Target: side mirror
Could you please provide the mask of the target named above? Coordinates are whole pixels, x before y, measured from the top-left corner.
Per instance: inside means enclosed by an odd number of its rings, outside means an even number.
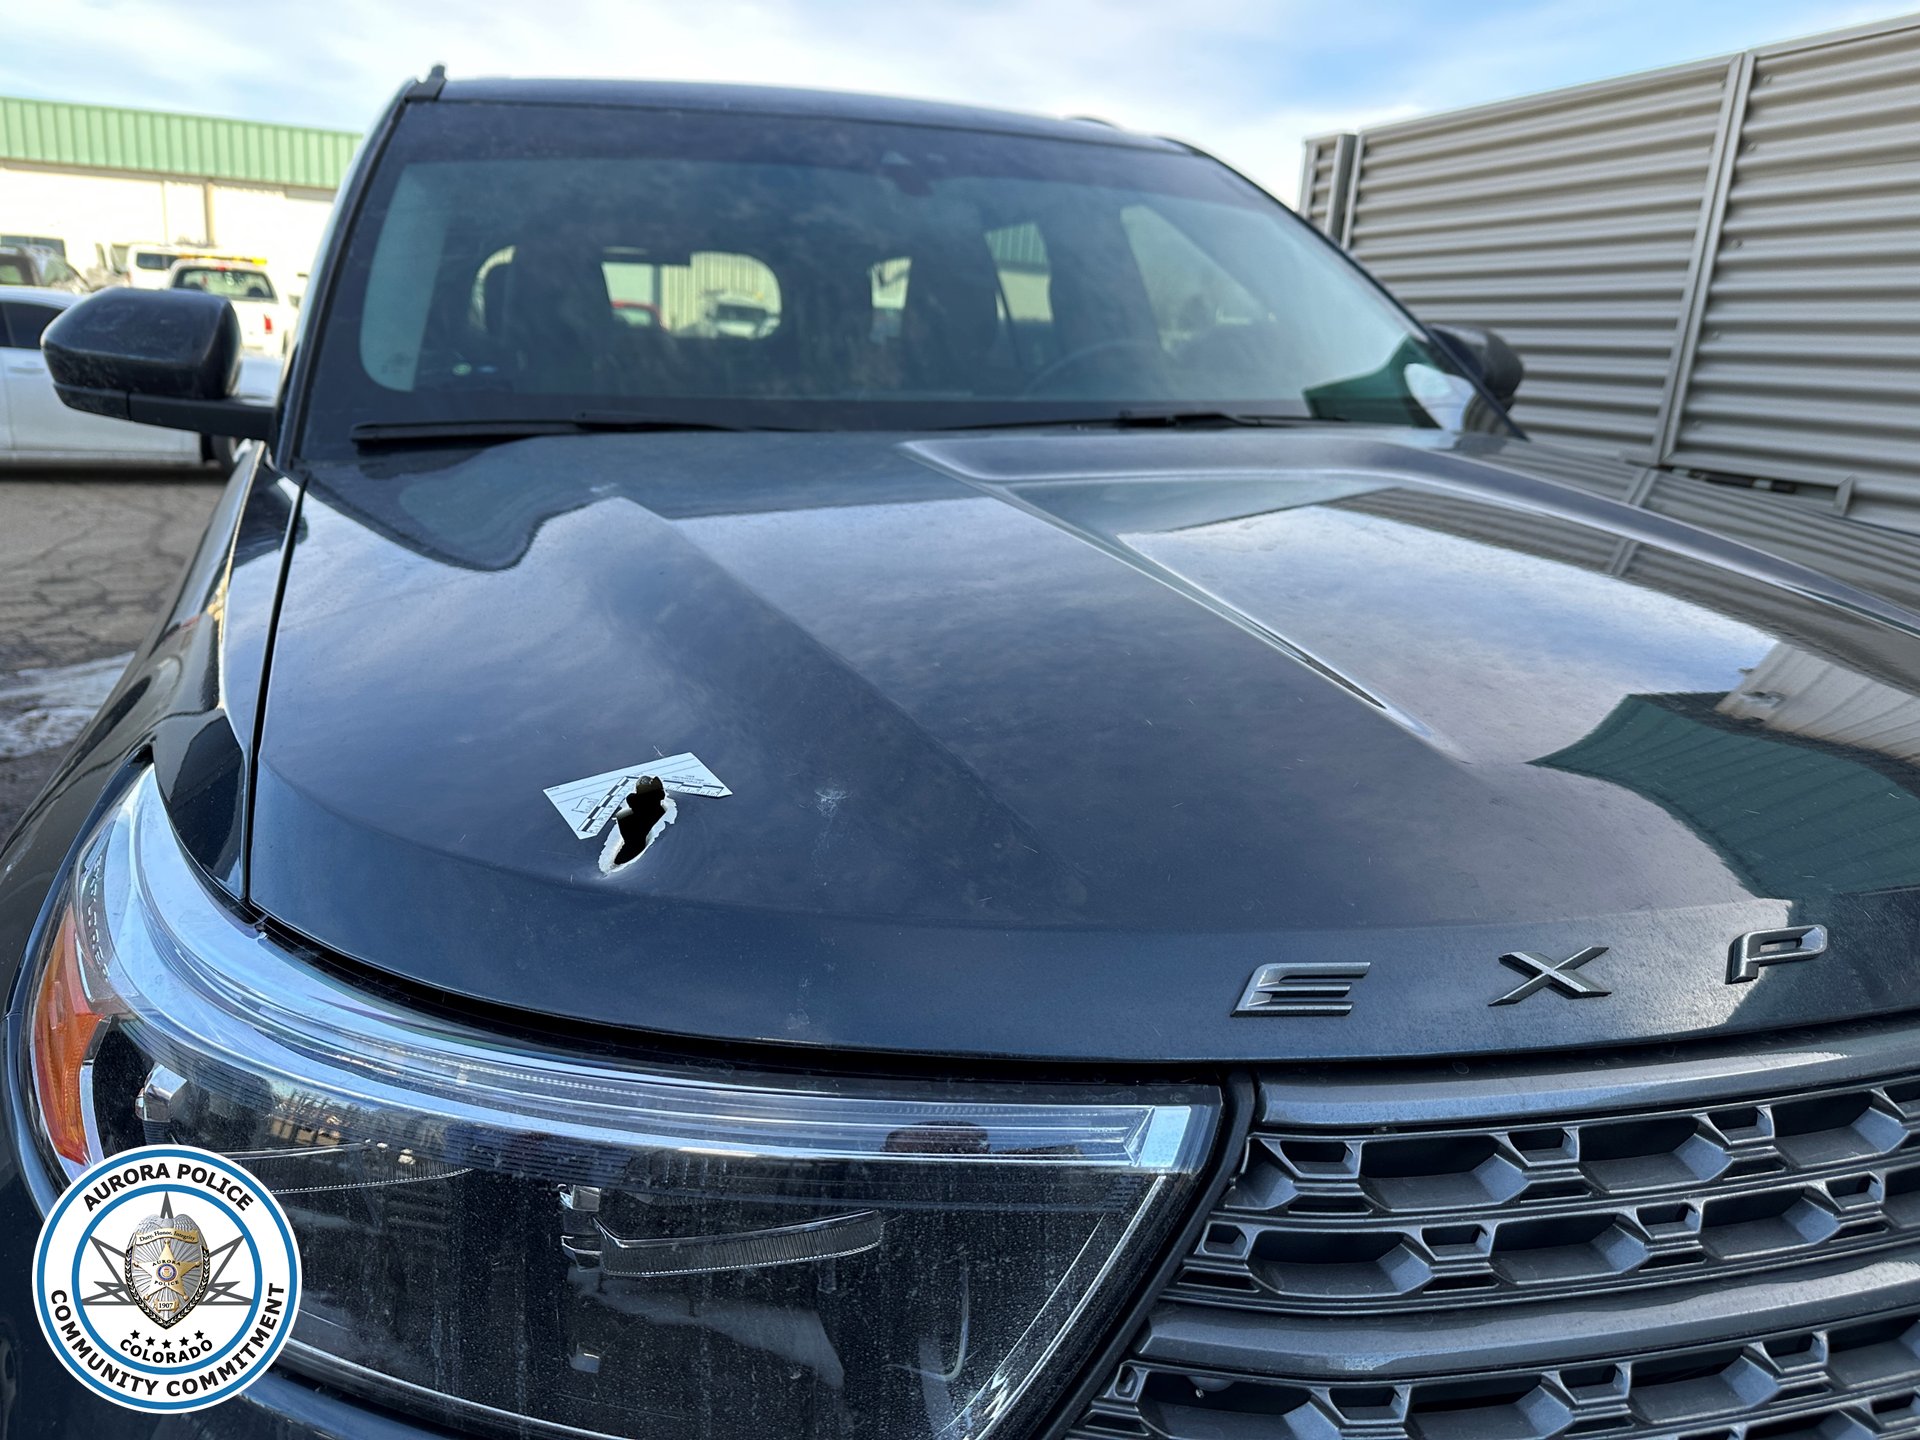
[[[69,408],[141,423],[239,439],[271,439],[273,405],[233,398],[241,354],[240,324],[228,300],[196,290],[103,289],[64,311],[43,333],[41,347],[58,396]]]
[[[1524,364],[1520,356],[1497,332],[1483,327],[1463,325],[1430,325],[1429,329],[1481,382],[1501,405],[1510,405],[1524,378]]]

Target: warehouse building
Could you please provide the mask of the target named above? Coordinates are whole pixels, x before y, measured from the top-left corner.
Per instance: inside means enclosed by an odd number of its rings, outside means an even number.
[[[1649,467],[1648,474],[1681,473],[1778,489],[1852,516],[1920,527],[1920,165],[1920,17],[1909,17],[1691,64],[1307,142],[1300,208],[1430,321],[1491,324],[1516,345],[1529,369],[1514,415],[1534,436]]]
[[[0,97],[0,235],[48,237],[63,243],[69,263],[83,272],[107,267],[113,246],[142,241],[181,242],[264,258],[286,288],[300,289],[358,137],[345,132],[111,107]]]

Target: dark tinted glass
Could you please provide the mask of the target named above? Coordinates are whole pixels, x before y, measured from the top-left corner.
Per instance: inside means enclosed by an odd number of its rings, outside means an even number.
[[[581,411],[723,415],[730,423],[876,428],[1200,407],[1432,426],[1491,423],[1468,386],[1398,309],[1290,212],[1212,161],[1173,149],[813,118],[448,102],[408,109],[384,157],[350,244],[321,345],[307,448],[340,442],[350,424],[472,418],[563,418]]]
[[[4,323],[0,323],[0,336],[9,348],[38,349],[43,330],[62,312],[54,307],[22,302],[9,302],[0,306],[0,314],[4,314]]]

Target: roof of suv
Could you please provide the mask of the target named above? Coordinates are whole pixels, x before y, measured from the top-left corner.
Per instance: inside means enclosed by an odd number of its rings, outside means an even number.
[[[805,89],[674,82],[481,78],[446,82],[439,97],[447,101],[527,103],[729,112],[758,115],[838,119],[991,132],[1137,148],[1185,151],[1177,142],[1124,130],[1097,120],[1055,118],[945,103]]]

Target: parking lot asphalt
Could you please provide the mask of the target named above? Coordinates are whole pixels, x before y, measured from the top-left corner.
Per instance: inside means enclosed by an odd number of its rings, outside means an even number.
[[[112,687],[127,659],[170,599],[222,488],[217,477],[118,471],[110,476],[86,474],[17,476],[0,474],[0,837],[6,834],[57,764],[68,743]]]

